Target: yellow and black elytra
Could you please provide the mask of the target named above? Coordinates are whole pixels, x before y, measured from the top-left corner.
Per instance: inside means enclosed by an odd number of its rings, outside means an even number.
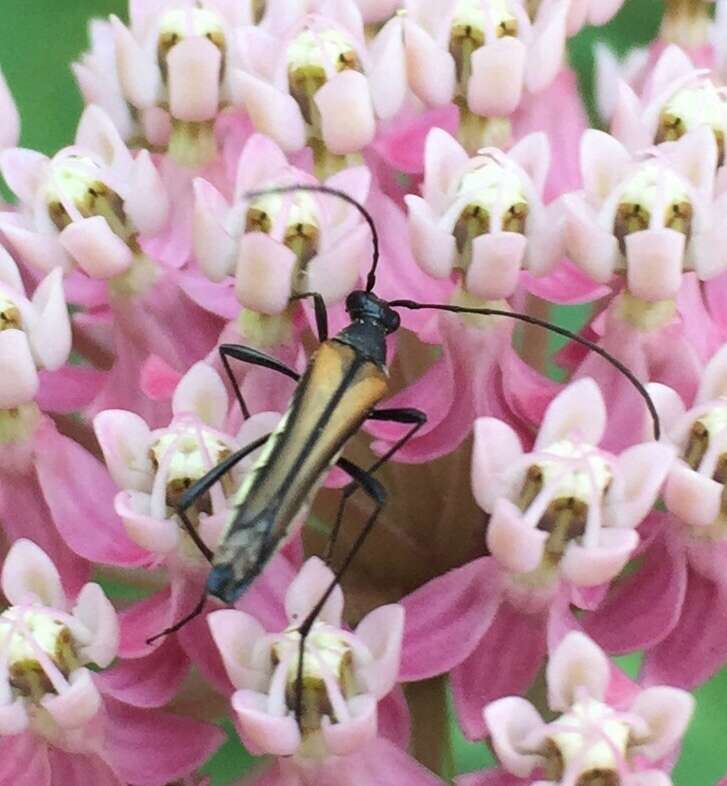
[[[358,487],[370,497],[375,507],[325,593],[298,628],[301,636],[300,678],[305,639],[321,609],[360,548],[386,502],[386,491],[372,474],[424,426],[427,415],[418,409],[375,408],[389,393],[385,338],[399,328],[397,308],[442,310],[457,313],[501,316],[538,326],[582,344],[608,361],[629,379],[645,401],[653,419],[656,439],[660,431],[657,411],[644,386],[627,367],[598,345],[564,328],[526,314],[487,308],[471,308],[442,304],[425,304],[409,300],[384,301],[373,293],[380,250],[375,224],[368,211],[348,194],[326,186],[297,184],[247,193],[246,198],[297,191],[315,191],[342,199],[357,209],[372,231],[373,259],[365,290],[353,291],[345,301],[351,323],[333,337],[328,338],[327,313],[321,294],[305,293],[296,297],[313,299],[320,344],[302,376],[272,356],[250,347],[229,344],[219,347],[222,362],[245,418],[250,414],[230,365],[230,359],[265,367],[298,381],[289,408],[274,431],[229,456],[181,495],[175,506],[183,525],[211,565],[204,595],[192,613],[149,641],[179,629],[203,609],[207,593],[231,604],[240,597],[290,536],[327,471],[335,464],[351,477],[352,482],[344,489],[328,549],[329,561],[347,501]],[[219,545],[213,553],[200,538],[185,512],[242,459],[263,446],[261,453],[231,500],[231,513]],[[339,456],[350,439],[368,419],[409,424],[407,432],[365,470]],[[299,699],[295,708],[298,718],[301,710]]]

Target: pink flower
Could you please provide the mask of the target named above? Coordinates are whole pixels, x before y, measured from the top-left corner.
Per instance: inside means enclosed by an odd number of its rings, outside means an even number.
[[[215,121],[224,104],[230,101],[230,77],[236,62],[235,28],[250,21],[251,4],[216,0],[200,3],[189,0],[155,0],[150,3],[132,3],[130,10],[130,26],[126,26],[114,15],[108,23],[96,22],[91,49],[74,68],[86,100],[111,108],[121,132],[128,135],[133,128],[130,117],[139,116],[139,129],[150,144],[167,148],[169,154],[180,163],[194,167],[216,158]]]
[[[119,410],[102,411],[93,422],[109,471],[119,489],[112,502],[129,538],[140,549],[142,563],[149,567],[165,566],[169,574],[169,586],[147,600],[133,606],[122,615],[122,655],[130,659],[108,676],[108,687],[118,699],[143,706],[161,706],[175,694],[192,661],[197,663],[221,691],[228,686],[202,617],[181,629],[177,635],[158,640],[152,647],[145,642],[182,618],[197,604],[209,565],[183,528],[172,506],[182,492],[228,455],[274,428],[279,416],[273,412],[253,416],[232,436],[226,429],[228,399],[225,387],[217,373],[204,363],[196,363],[176,386],[172,402],[173,420],[168,426],[153,430],[135,413]],[[209,549],[215,549],[231,513],[230,501],[255,457],[254,453],[233,470],[187,513]],[[285,558],[274,559],[264,579],[244,597],[243,604],[256,604],[267,619],[278,620],[281,593],[273,591],[269,600],[261,597],[290,574]],[[102,561],[114,563],[114,554],[109,552]],[[141,674],[145,675],[142,691],[137,686]]]
[[[0,396],[0,409],[8,410],[26,404],[34,399],[38,391],[39,381],[36,368],[45,368],[55,372],[67,361],[71,346],[71,327],[63,291],[62,274],[60,270],[51,271],[36,288],[31,299],[27,298],[24,285],[15,262],[5,249],[0,246],[0,356],[3,369],[4,384]]]
[[[532,23],[524,6],[517,2],[494,3],[489,0],[440,0],[436,2],[409,0],[404,24],[409,85],[418,98],[430,107],[445,104],[456,98],[474,115],[492,118],[507,117],[517,108],[525,91],[536,92],[547,87],[555,77],[562,63],[569,2],[544,3]]]
[[[343,592],[336,587],[310,630],[304,647],[302,715],[297,720],[294,695],[300,648],[299,625],[325,592],[335,575],[316,557],[309,559],[289,587],[285,599],[289,627],[279,632],[269,632],[252,616],[236,610],[213,612],[208,620],[229,677],[237,689],[231,699],[241,737],[249,751],[281,757],[272,770],[261,778],[264,783],[339,784],[355,782],[366,772],[370,782],[377,782],[376,771],[386,771],[388,779],[415,784],[434,784],[440,782],[403,753],[393,743],[378,735],[378,706],[397,684],[404,616],[400,605],[380,606],[364,618],[353,633],[342,628]]]
[[[625,272],[627,291],[643,301],[672,300],[677,296],[685,270],[695,270],[701,280],[712,278],[725,270],[727,261],[718,238],[726,205],[722,200],[712,198],[717,151],[713,133],[705,127],[699,127],[669,146],[663,146],[642,157],[632,157],[618,141],[602,132],[591,130],[584,134],[581,147],[581,166],[585,192],[564,197],[567,210],[566,244],[570,258],[598,283],[607,283],[616,272]]]
[[[507,155],[494,148],[483,149],[477,157],[469,158],[463,147],[445,132],[434,128],[427,137],[425,157],[425,174],[421,197],[410,195],[405,198],[409,211],[409,229],[414,256],[425,271],[435,278],[448,278],[456,267],[464,274],[464,288],[475,297],[491,300],[511,297],[517,289],[522,268],[526,267],[537,276],[550,271],[560,257],[560,221],[544,207],[542,194],[550,160],[547,137],[543,134],[532,134],[520,141]]]
[[[624,786],[670,785],[668,756],[678,747],[694,709],[694,699],[684,691],[666,686],[652,687],[639,691],[637,686],[622,687],[624,678],[612,674],[612,668],[605,654],[586,635],[571,631],[553,651],[546,670],[549,708],[560,715],[547,724],[529,701],[516,696],[507,697],[485,706],[484,713],[494,748],[503,770],[516,776],[509,784],[536,784],[543,786],[569,786],[595,778],[614,779]],[[456,779],[458,786],[474,786],[479,783],[493,783],[486,773]]]
[[[45,553],[30,540],[16,540],[4,563],[1,580],[3,593],[12,605],[0,615],[0,638],[2,686],[0,701],[0,748],[3,758],[3,779],[18,786],[49,786],[53,783],[76,786],[87,783],[90,774],[98,786],[122,786],[128,782],[158,786],[189,772],[201,764],[220,744],[222,734],[211,726],[157,712],[141,713],[106,696],[87,665],[108,666],[115,656],[119,641],[118,621],[114,609],[97,584],[86,584],[73,601],[65,593],[57,570]],[[175,737],[182,749],[164,752],[163,736]],[[158,746],[145,745],[151,734]]]
[[[696,68],[687,54],[673,44],[665,49],[656,63],[640,98],[624,80],[619,83],[612,120],[611,133],[630,150],[637,151],[654,144],[677,140],[694,128],[706,126],[714,132],[720,152],[720,162],[723,155],[723,141],[727,132],[727,102],[717,86],[705,70]]]
[[[651,683],[662,680],[687,688],[701,684],[727,662],[727,634],[722,625],[704,624],[706,620],[722,618],[727,611],[727,583],[723,564],[727,556],[727,530],[722,499],[725,479],[720,471],[726,460],[722,448],[726,432],[723,422],[727,415],[727,347],[723,347],[706,366],[693,407],[687,411],[677,392],[662,385],[650,385],[649,389],[658,404],[666,432],[665,440],[677,447],[680,456],[672,465],[665,484],[664,499],[669,514],[652,514],[652,525],[655,535],[638,571],[620,584],[613,596],[585,623],[588,631],[611,653],[647,649],[644,665],[644,677]],[[625,623],[615,628],[609,623],[617,607]],[[645,625],[640,611],[649,608],[649,622]]]
[[[568,16],[568,36],[575,35],[585,25],[601,26],[610,21],[623,6],[625,0],[571,0]],[[540,8],[546,8],[554,3],[549,3],[548,0],[541,0],[539,4]]]
[[[465,733],[474,739],[483,733],[481,707],[484,702],[528,687],[544,657],[546,638],[573,624],[567,603],[586,609],[598,606],[609,586],[636,550],[640,539],[635,529],[652,507],[673,458],[673,449],[655,442],[639,444],[617,457],[597,447],[606,429],[606,406],[593,380],[581,380],[568,386],[548,406],[532,453],[524,453],[516,432],[500,420],[485,418],[476,421],[472,471],[473,492],[479,505],[491,516],[487,529],[487,544],[490,554],[433,580],[404,600],[407,616],[401,677],[407,680],[422,679],[450,670],[458,713]]]
[[[281,40],[260,28],[247,27],[240,30],[240,44],[243,55],[243,67],[234,71],[232,78],[233,99],[247,110],[256,129],[270,136],[285,151],[299,151],[308,141],[313,144],[319,171],[326,172],[326,153],[339,157],[358,152],[372,142],[376,132],[377,118],[388,119],[398,111],[405,97],[406,85],[402,38],[398,19],[391,20],[368,45],[365,39],[361,14],[353,0],[329,0],[294,25]]]
[[[333,196],[305,191],[246,198],[246,192],[299,183],[313,184],[317,181],[305,172],[290,165],[281,149],[267,137],[255,133],[245,146],[239,160],[235,193],[231,204],[208,181],[195,181],[194,243],[197,261],[203,272],[215,283],[234,275],[234,293],[246,313],[240,319],[247,323],[255,318],[252,312],[269,316],[283,315],[295,295],[311,291],[321,293],[327,303],[338,303],[359,284],[361,272],[370,262],[371,239],[369,230],[352,207]],[[347,169],[326,179],[325,185],[344,191],[363,204],[369,194],[370,172],[362,166]]]
[[[0,131],[0,150],[17,145],[20,137],[20,120],[16,104],[6,82],[2,71],[0,71],[0,114],[3,118],[2,127]]]
[[[153,234],[162,228],[167,219],[168,203],[161,181],[148,153],[142,150],[134,159],[108,117],[100,108],[91,106],[84,112],[76,137],[76,144],[59,152],[51,159],[33,151],[18,148],[5,151],[0,158],[2,173],[20,201],[20,214],[3,214],[2,230],[19,257],[33,268],[44,271],[60,266],[67,273],[75,263],[89,276],[95,279],[120,281],[119,277],[130,271],[142,255],[138,243],[140,235]]]

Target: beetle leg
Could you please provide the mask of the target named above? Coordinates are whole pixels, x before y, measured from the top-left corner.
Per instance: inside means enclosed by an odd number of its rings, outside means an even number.
[[[377,519],[387,500],[387,494],[381,483],[362,469],[344,459],[339,459],[339,466],[351,475],[357,485],[373,500],[375,507],[355,541],[351,549],[342,564],[334,574],[334,578],[322,596],[298,628],[300,636],[298,663],[296,682],[296,697],[295,710],[296,718],[299,723],[302,716],[303,669],[306,639],[316,619],[325,605],[331,594],[339,583],[376,523]]]
[[[325,302],[321,294],[316,292],[307,292],[293,296],[292,300],[301,300],[309,297],[313,299],[314,303],[315,315],[318,337],[320,344],[328,339],[328,323],[327,312]]]
[[[369,415],[369,419],[407,424],[413,424],[411,428],[365,471],[370,474],[376,471],[385,463],[421,429],[427,421],[427,414],[417,409],[392,408],[375,410]],[[360,486],[355,480],[344,487],[337,512],[335,523],[331,533],[324,558],[326,562],[330,564],[348,501]],[[353,477],[355,477],[340,460],[337,465]]]
[[[250,418],[250,412],[245,402],[231,367],[229,360],[231,358],[257,366],[268,368],[298,381],[300,377],[298,373],[276,358],[254,348],[242,345],[230,344],[224,344],[219,347],[219,351],[224,369],[232,387],[245,419]]]

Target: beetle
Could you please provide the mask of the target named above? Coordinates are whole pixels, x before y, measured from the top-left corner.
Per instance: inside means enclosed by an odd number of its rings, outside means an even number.
[[[580,343],[607,360],[629,379],[644,399],[654,421],[656,439],[660,432],[658,413],[645,387],[626,366],[593,342],[566,329],[533,316],[497,309],[421,303],[404,299],[387,302],[374,293],[380,246],[374,220],[365,208],[345,192],[322,185],[295,184],[246,193],[246,198],[297,191],[321,192],[346,201],[358,210],[370,228],[374,249],[365,289],[350,292],[345,302],[350,323],[334,336],[329,338],[325,302],[320,294],[308,292],[295,297],[313,299],[319,343],[302,376],[276,358],[254,348],[230,343],[219,347],[221,359],[245,418],[251,415],[235,378],[230,360],[241,361],[282,373],[298,382],[290,404],[274,431],[231,454],[185,491],[174,506],[187,532],[211,564],[203,597],[191,613],[152,639],[174,632],[203,610],[208,593],[231,605],[242,595],[292,534],[329,468],[335,464],[352,479],[344,490],[326,555],[330,560],[347,501],[358,487],[373,501],[373,510],[320,600],[298,627],[301,639],[300,679],[304,641],[318,615],[371,530],[386,502],[386,491],[373,474],[427,423],[427,415],[419,409],[376,408],[389,393],[385,339],[401,326],[397,309],[423,309],[506,317],[540,327]],[[212,552],[202,540],[186,514],[189,508],[240,461],[261,447],[262,451],[230,500],[231,512],[218,547]],[[365,470],[341,456],[341,451],[368,419],[409,424],[407,432]],[[300,683],[296,713],[300,717]]]

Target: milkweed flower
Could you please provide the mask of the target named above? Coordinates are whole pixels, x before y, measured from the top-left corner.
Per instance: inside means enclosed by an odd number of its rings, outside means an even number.
[[[449,277],[455,268],[463,274],[465,291],[486,301],[511,297],[518,287],[521,269],[526,268],[536,275],[542,275],[550,271],[561,256],[560,222],[543,204],[543,190],[550,163],[548,140],[544,133],[526,136],[506,154],[495,148],[487,148],[471,159],[462,146],[445,132],[435,128],[428,134],[425,153],[425,171],[422,196],[408,195],[405,200],[409,210],[409,229],[414,256],[426,272],[435,278]]]
[[[222,380],[210,366],[197,362],[178,382],[172,400],[173,421],[163,428],[151,429],[141,417],[130,411],[111,410],[98,413],[93,424],[110,473],[118,489],[112,502],[129,539],[140,551],[140,563],[148,568],[165,567],[169,577],[168,586],[122,613],[122,656],[128,659],[109,678],[119,699],[156,707],[173,697],[194,661],[223,691],[227,686],[202,616],[175,634],[160,639],[152,646],[145,641],[175,623],[197,605],[209,564],[182,525],[174,506],[183,492],[226,457],[257,438],[272,431],[279,417],[275,412],[256,415],[231,434],[227,431],[228,397]],[[255,458],[255,453],[238,465],[188,511],[190,521],[206,546],[214,551],[232,511],[233,495]],[[243,602],[270,609],[274,620],[283,600],[265,601],[252,589]],[[281,557],[271,563],[271,587],[285,579],[287,562]],[[148,675],[142,691],[137,691],[133,677],[142,671]],[[115,564],[115,555],[111,550],[101,561]],[[267,591],[267,578],[262,591]]]
[[[45,786],[62,781],[65,786],[81,786],[92,772],[95,783],[111,786],[122,786],[130,781],[159,786],[196,768],[220,743],[220,734],[214,727],[156,712],[143,714],[104,695],[88,665],[106,668],[115,657],[120,637],[116,611],[97,584],[86,584],[74,598],[65,594],[58,571],[45,553],[30,540],[19,539],[13,544],[4,562],[1,580],[3,593],[10,605],[0,616],[2,695],[0,702],[0,749],[3,755],[3,778],[19,786]],[[143,743],[149,733],[174,735],[185,751],[181,757],[177,749],[171,756],[146,747]]]
[[[86,101],[106,107],[125,139],[140,136],[154,146],[165,148],[173,159],[184,165],[199,166],[216,158],[215,120],[229,101],[229,79],[236,60],[235,28],[251,21],[252,3],[232,3],[225,0],[198,3],[191,0],[163,0],[152,3],[132,3],[130,7],[130,25],[126,25],[115,15],[108,22],[96,21],[92,27],[91,48],[73,68]]]
[[[517,777],[498,781],[484,772],[455,779],[458,786],[475,786],[486,783],[530,784],[535,783],[551,786],[570,786],[577,784],[617,782],[626,786],[669,785],[669,757],[678,746],[685,732],[694,708],[694,699],[684,691],[666,686],[651,687],[642,690],[614,672],[606,656],[594,642],[580,632],[569,632],[553,650],[546,671],[548,708],[558,715],[547,724],[532,703],[515,695],[487,704],[484,713],[494,749],[503,771]]]
[[[727,611],[727,587],[723,567],[727,549],[727,528],[723,504],[724,478],[722,468],[726,462],[724,418],[727,413],[727,347],[722,347],[705,368],[696,398],[689,409],[674,390],[662,385],[649,385],[649,391],[658,404],[666,433],[664,439],[674,445],[679,454],[668,472],[663,497],[667,512],[652,514],[654,534],[639,570],[622,582],[611,598],[586,623],[586,628],[608,651],[617,652],[642,648],[647,650],[642,674],[648,682],[667,681],[671,684],[689,688],[701,684],[727,662],[727,636],[722,626],[708,625],[698,638],[693,635],[707,617],[722,617]],[[609,608],[621,608],[626,623],[616,628],[608,624]],[[629,611],[647,607],[650,611],[648,624],[639,625]]]
[[[546,638],[569,620],[568,602],[582,608],[597,608],[611,583],[640,545],[636,528],[653,506],[675,455],[672,447],[655,442],[641,443],[616,456],[598,447],[606,431],[607,419],[604,399],[593,380],[584,379],[570,384],[549,404],[532,451],[526,452],[513,428],[499,420],[485,417],[476,421],[472,468],[472,489],[479,506],[490,515],[486,536],[489,554],[429,582],[404,600],[407,616],[402,669],[402,679],[421,679],[450,670],[457,709],[465,733],[474,739],[483,733],[481,707],[488,699],[528,688],[544,656]],[[457,648],[432,645],[432,630],[444,641],[458,641]],[[507,641],[509,669],[500,669]]]
[[[281,784],[343,784],[357,781],[365,776],[368,782],[377,782],[380,773],[389,779],[414,784],[436,784],[441,782],[377,731],[382,700],[394,689],[397,681],[404,617],[402,606],[393,604],[374,609],[350,633],[342,626],[343,594],[339,586],[334,589],[312,627],[303,647],[301,706],[296,710],[296,683],[301,642],[299,628],[335,576],[317,557],[310,558],[289,586],[284,601],[289,625],[282,631],[267,631],[254,616],[235,610],[213,612],[209,617],[209,625],[229,676],[236,688],[231,700],[239,733],[249,751],[279,757],[271,770],[261,776],[261,782]]]
[[[257,133],[250,138],[240,156],[232,204],[206,180],[195,181],[194,243],[197,261],[202,271],[214,282],[223,282],[217,291],[210,292],[210,309],[216,309],[230,290],[227,284],[234,275],[234,293],[242,310],[237,316],[239,334],[253,340],[257,332],[262,343],[281,343],[280,336],[291,333],[291,298],[309,292],[319,292],[330,305],[339,302],[358,285],[362,269],[369,263],[371,252],[370,231],[354,208],[331,195],[306,191],[246,197],[247,192],[299,183],[316,184],[315,178],[288,163],[285,154],[271,139]],[[366,202],[372,177],[365,166],[347,168],[328,178],[325,186],[343,191],[361,203]]]
[[[244,107],[257,130],[270,136],[286,152],[299,150],[308,143],[313,147],[318,173],[322,175],[341,168],[347,156],[358,153],[374,140],[378,119],[392,117],[402,105],[406,91],[403,46],[396,19],[386,24],[373,41],[367,44],[360,11],[352,0],[337,0],[324,3],[289,29],[282,41],[258,27],[245,27],[239,32],[243,63],[232,75],[233,100]]]

